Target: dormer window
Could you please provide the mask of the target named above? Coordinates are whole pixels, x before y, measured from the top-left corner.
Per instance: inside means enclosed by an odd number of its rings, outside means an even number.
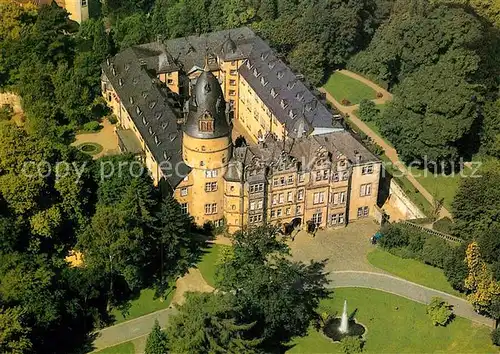
[[[255,77],[259,77],[260,75],[260,74],[256,68],[253,70],[253,74]]]
[[[161,143],[161,142],[158,137],[159,136],[155,135],[154,138],[156,144],[158,147]]]
[[[119,86],[123,86],[123,79],[121,78],[120,77],[118,81],[119,85]]]
[[[124,68],[126,69],[124,70],[128,72],[130,68],[130,64],[126,63],[128,64],[125,64]]]
[[[168,122],[166,122],[162,124],[162,129],[165,130],[168,126]]]
[[[278,79],[282,79],[284,76],[284,72],[282,71],[278,71],[277,73],[277,77]]]
[[[153,135],[153,130],[151,126],[150,126],[148,130],[149,134],[152,135]]]
[[[214,132],[214,120],[210,112],[206,111],[205,112],[199,121],[199,130],[202,132]]]
[[[271,90],[271,94],[273,98],[276,98],[278,94],[275,88],[272,88]]]
[[[148,96],[148,92],[147,91],[143,91],[142,94],[142,95],[145,100]]]
[[[149,108],[152,109],[155,107],[156,103],[156,101],[151,101],[149,104]]]
[[[138,106],[136,106],[136,112],[138,115],[142,115],[142,111],[140,107]]]
[[[116,70],[114,64],[112,64],[112,66],[111,70],[113,75],[116,76]]]
[[[304,92],[300,91],[302,92],[298,92],[295,97],[297,97],[295,98],[299,101],[302,101],[304,97]]]
[[[129,100],[130,104],[134,104],[134,99],[131,95],[129,98]]]
[[[110,63],[110,59],[109,56],[106,60],[107,65],[110,66],[111,62]]]
[[[261,55],[261,59],[264,60],[266,60],[268,58],[269,54],[269,52],[263,52]]]
[[[155,115],[156,120],[159,120],[162,116],[162,112],[156,112]]]
[[[296,83],[296,81],[294,80],[289,82],[288,81],[287,88],[290,90],[292,90]]]
[[[283,99],[281,99],[280,104],[283,109],[285,109],[288,105],[288,104],[287,100]]]
[[[274,68],[276,64],[276,60],[272,61],[271,60],[268,64],[269,69],[273,69]]]
[[[170,141],[172,142],[177,138],[177,134],[175,133],[171,133],[169,137]]]
[[[263,76],[262,76],[260,80],[260,81],[262,85],[263,86],[265,87],[266,86],[268,82],[266,78]]]
[[[132,81],[133,85],[137,85],[138,81],[138,78],[136,77],[134,77]]]
[[[252,67],[250,60],[247,60],[246,63],[247,68],[249,69],[253,68]]]
[[[142,118],[143,125],[144,124],[146,126],[150,125],[149,124],[149,123],[146,119],[144,115]]]
[[[311,102],[307,102],[309,103],[306,103],[305,107],[306,111],[310,111],[312,110],[312,106]]]
[[[291,109],[289,112],[289,116],[292,120],[293,119],[297,116],[296,111],[295,109]]]

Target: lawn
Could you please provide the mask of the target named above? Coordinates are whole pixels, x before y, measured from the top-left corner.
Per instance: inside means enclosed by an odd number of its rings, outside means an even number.
[[[338,72],[334,72],[330,77],[324,87],[339,103],[346,98],[352,104],[359,104],[362,99],[376,99],[376,91],[357,80]]]
[[[126,342],[115,346],[106,348],[100,351],[93,353],[96,354],[135,354],[135,347],[133,343],[131,342]]]
[[[452,202],[460,184],[461,179],[471,174],[472,170],[470,168],[466,167],[460,172],[448,175],[439,173],[434,174],[428,170],[420,169],[416,167],[409,167],[409,169],[413,175],[422,185],[425,188],[438,200],[444,197],[444,205],[449,211]]]
[[[461,297],[464,296],[451,287],[441,269],[427,265],[419,261],[412,259],[405,259],[392,254],[379,248],[377,248],[370,252],[367,257],[369,262],[377,268],[384,270],[401,278],[438,290],[457,296]]]
[[[155,291],[151,289],[145,289],[140,292],[140,296],[130,302],[130,308],[126,309],[127,313],[124,315],[121,310],[116,308],[111,311],[111,314],[115,316],[115,320],[114,324],[116,324],[136,318],[153,312],[167,308],[170,304],[174,294],[175,290],[172,282],[172,286],[168,295],[162,302],[159,298],[154,298]]]
[[[356,311],[356,320],[367,327],[366,342],[363,353],[432,353],[437,352],[446,353],[499,353],[491,344],[489,327],[474,324],[466,319],[458,317],[446,327],[434,327],[426,313],[426,306],[398,296],[376,290],[353,288],[340,288],[335,290],[332,299],[322,301],[320,305],[320,312],[326,312],[331,314],[340,313],[345,298],[348,303],[348,312]],[[288,353],[342,353],[341,347],[311,328],[307,336],[294,341],[295,346]]]
[[[200,262],[197,265],[197,267],[200,271],[203,277],[207,282],[210,286],[215,287],[215,269],[217,264],[224,249],[228,248],[229,246],[222,245],[216,244],[211,244],[210,247],[205,249],[205,252],[201,258]]]

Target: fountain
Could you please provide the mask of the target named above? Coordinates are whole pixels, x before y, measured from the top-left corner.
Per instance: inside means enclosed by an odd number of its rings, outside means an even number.
[[[344,304],[343,311],[341,319],[341,323],[339,329],[340,333],[347,334],[349,329],[348,326],[347,304],[347,303],[346,299],[344,302]]]
[[[331,319],[327,321],[323,328],[323,332],[326,336],[330,338],[335,342],[341,341],[344,337],[349,336],[362,337],[366,330],[364,326],[356,322],[353,318],[349,318],[347,311],[347,301],[345,300],[342,314],[340,318],[336,317]]]

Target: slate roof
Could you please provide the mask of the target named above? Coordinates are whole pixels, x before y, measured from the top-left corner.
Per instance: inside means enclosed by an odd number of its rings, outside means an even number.
[[[298,137],[312,133],[317,128],[329,128],[333,130],[344,130],[340,122],[334,122],[332,114],[313,94],[309,89],[291,70],[283,61],[279,59],[269,45],[260,38],[255,36],[251,53],[246,62],[239,69],[239,73],[249,84],[260,98],[277,118],[284,125],[290,137]]]
[[[182,157],[182,131],[178,128],[177,120],[181,115],[180,110],[173,105],[174,100],[169,99],[167,90],[160,87],[155,77],[151,77],[141,64],[135,49],[129,48],[103,63],[101,67],[105,75],[115,90],[121,102],[134,122],[141,136],[158,164],[163,165],[162,171],[171,187],[175,188],[190,171],[190,167],[184,164]],[[176,166],[179,173],[175,173]]]

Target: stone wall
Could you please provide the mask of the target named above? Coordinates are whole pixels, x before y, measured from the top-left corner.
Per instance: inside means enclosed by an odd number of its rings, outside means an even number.
[[[13,93],[9,92],[0,92],[0,106],[7,104],[13,107],[14,113],[18,113],[22,112],[21,102],[20,97]]]
[[[390,183],[389,196],[387,202],[391,204],[395,208],[399,210],[406,220],[421,218],[427,217],[408,197],[403,190],[397,183],[393,178]]]

